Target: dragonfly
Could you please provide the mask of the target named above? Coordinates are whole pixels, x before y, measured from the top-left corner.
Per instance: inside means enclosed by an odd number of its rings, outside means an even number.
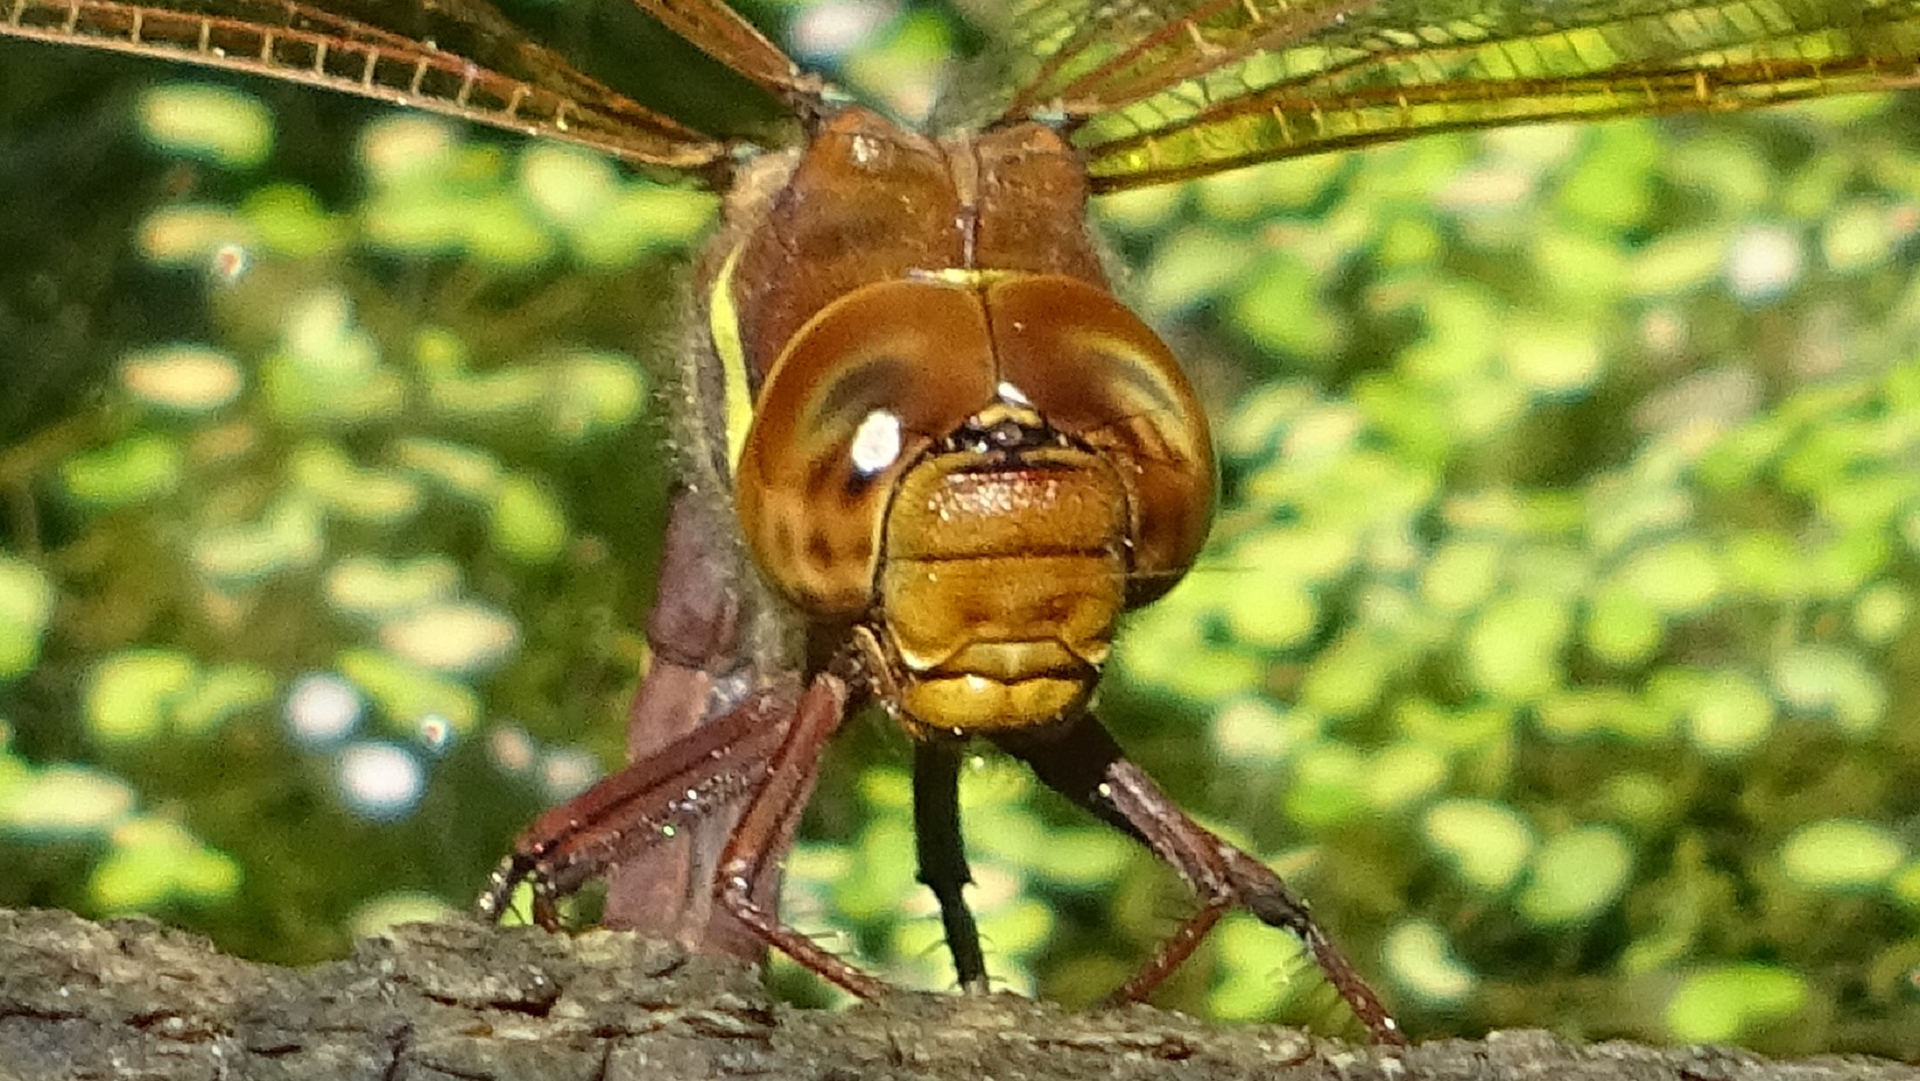
[[[647,624],[654,657],[629,727],[633,764],[530,826],[483,896],[481,912],[497,917],[518,882],[534,883],[536,920],[554,924],[556,898],[609,874],[609,920],[720,951],[751,954],[771,944],[845,989],[871,997],[884,986],[779,920],[778,874],[829,739],[852,710],[876,701],[912,735],[920,876],[936,896],[961,984],[985,987],[985,965],[967,905],[955,786],[967,741],[983,738],[1031,765],[1044,783],[1153,850],[1185,877],[1202,902],[1114,995],[1140,999],[1166,979],[1234,906],[1297,935],[1374,1039],[1402,1040],[1391,1015],[1295,894],[1263,864],[1186,817],[1120,750],[1089,707],[1121,614],[1156,600],[1193,564],[1212,515],[1214,465],[1206,420],[1170,349],[1117,299],[1085,219],[1089,199],[1275,161],[1464,129],[1660,113],[1731,111],[1845,93],[1905,89],[1920,77],[1920,23],[1911,4],[1326,2],[1159,0],[1014,5],[992,67],[1004,77],[956,94],[925,131],[903,126],[803,69],[727,6],[711,0],[634,0],[645,12],[779,102],[793,121],[788,137],[714,138],[597,83],[476,0],[393,14],[385,5],[241,0],[153,6],[86,0],[8,0],[0,34],[164,58],[352,94],[594,150],[728,193],[728,213],[696,270],[696,307],[676,397],[680,486],[668,516],[661,596]]]

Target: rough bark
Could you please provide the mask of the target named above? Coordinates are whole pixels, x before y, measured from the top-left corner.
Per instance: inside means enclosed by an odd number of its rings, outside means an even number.
[[[627,934],[600,932],[568,937],[461,922],[409,926],[362,943],[351,958],[299,971],[222,956],[202,939],[141,919],[91,923],[61,912],[0,912],[0,1078],[220,1079],[665,1079],[752,1076],[805,1079],[1146,1079],[1346,1079],[1655,1078],[1697,1081],[1850,1079],[1920,1081],[1920,1068],[1860,1057],[1773,1062],[1739,1050],[1603,1044],[1581,1047],[1539,1032],[1499,1032],[1481,1041],[1441,1041],[1398,1052],[1313,1040],[1292,1030],[1260,1026],[1212,1026],[1146,1007],[1078,1014],[1008,996],[905,995],[838,1013],[794,1009],[771,1002],[751,971]]]

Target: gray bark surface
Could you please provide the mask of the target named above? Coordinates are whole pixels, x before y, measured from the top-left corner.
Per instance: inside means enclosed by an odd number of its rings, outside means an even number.
[[[1490,1079],[1667,1079],[1671,1081],[1920,1081],[1920,1068],[1857,1056],[1778,1062],[1726,1047],[1659,1048],[1620,1043],[1577,1046],[1542,1032],[1500,1032],[1478,1041],[1440,1040],[1403,1051],[1345,1045],[1270,1026],[1215,1026],[1147,1007],[1077,1014],[1015,997],[906,994],[836,1013],[795,1009],[772,1002],[751,970],[622,933],[594,932],[571,937],[464,922],[410,925],[362,942],[350,958],[297,971],[227,957],[201,938],[142,919],[95,923],[54,911],[0,912],[0,1079],[45,1079],[462,1079],[669,1081],[682,1078],[905,1079],[1028,1081],[1059,1079],[1329,1079],[1399,1081]]]

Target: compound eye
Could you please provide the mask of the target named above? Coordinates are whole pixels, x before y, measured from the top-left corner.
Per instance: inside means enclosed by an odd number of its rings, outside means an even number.
[[[1215,464],[1206,416],[1176,359],[1152,329],[1106,291],[1080,280],[1061,276],[1037,276],[999,281],[988,290],[988,308],[1001,361],[1000,380],[1018,389],[1056,429],[1109,456],[1128,485],[1132,504],[1133,584],[1127,597],[1130,607],[1146,603],[1168,590],[1196,559],[1209,529],[1216,487]]]
[[[789,600],[816,616],[852,618],[864,612],[870,602],[887,506],[900,474],[928,445],[957,428],[992,399],[992,356],[984,311],[978,293],[944,283],[914,280],[877,283],[855,290],[826,307],[798,331],[770,370],[755,403],[755,415],[737,469],[737,508],[747,544],[762,572]]]

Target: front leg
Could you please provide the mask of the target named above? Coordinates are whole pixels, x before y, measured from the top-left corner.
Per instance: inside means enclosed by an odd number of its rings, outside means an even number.
[[[1294,933],[1305,943],[1321,971],[1378,1044],[1405,1045],[1405,1036],[1369,985],[1316,922],[1305,904],[1263,863],[1192,821],[1120,749],[1096,718],[1084,713],[1065,731],[1043,734],[1009,733],[996,737],[997,744],[1031,764],[1041,781],[1108,823],[1139,839],[1178,872],[1200,896],[1203,905],[1164,940],[1141,969],[1116,992],[1118,999],[1135,1000],[1149,993],[1186,959],[1227,909],[1236,902],[1266,924]]]
[[[773,907],[763,901],[766,881],[778,874],[779,862],[789,848],[816,780],[820,756],[848,709],[849,691],[845,682],[832,674],[820,674],[810,684],[758,791],[754,794],[727,843],[714,887],[716,896],[726,911],[770,944],[820,976],[861,997],[876,998],[887,990],[887,985],[831,953],[810,938],[782,922]]]
[[[588,881],[678,840],[684,831],[719,813],[731,814],[765,779],[768,767],[792,726],[796,706],[791,696],[765,690],[729,712],[710,719],[680,739],[598,782],[584,793],[540,815],[516,841],[512,853],[495,872],[475,908],[483,919],[500,919],[517,884],[530,881],[535,891],[534,921],[551,929],[558,923],[553,903]]]
[[[962,990],[983,993],[989,988],[977,925],[961,890],[972,881],[960,830],[958,800],[959,768],[964,745],[956,740],[916,739],[914,743],[913,802],[919,880],[933,891],[940,908],[946,939]]]
[[[500,917],[514,887],[524,879],[534,884],[534,922],[557,927],[556,901],[596,876],[609,879],[604,924],[674,940],[697,952],[762,961],[765,947],[760,938],[713,904],[712,881],[742,800],[760,783],[801,693],[800,677],[755,662],[746,647],[737,554],[725,538],[731,523],[723,503],[682,488],[671,500],[660,571],[659,593],[645,629],[653,659],[632,704],[628,727],[629,763],[582,794],[540,815],[520,836],[477,904],[483,918]],[[778,874],[763,883],[765,900],[777,897]]]

